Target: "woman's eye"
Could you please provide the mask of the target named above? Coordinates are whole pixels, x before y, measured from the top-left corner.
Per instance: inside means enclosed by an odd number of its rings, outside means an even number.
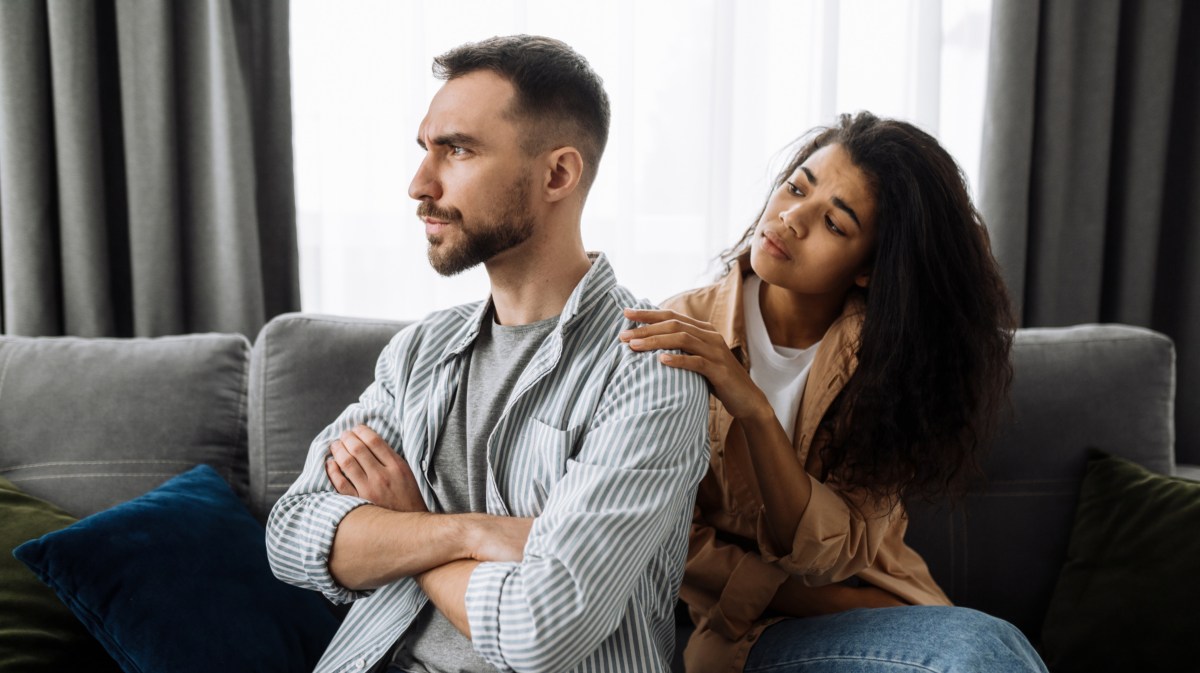
[[[796,184],[788,180],[785,184],[789,193],[795,196],[803,196],[803,193]]]
[[[836,235],[841,236],[845,236],[845,234],[834,222],[830,217],[825,217],[826,225],[829,230]]]

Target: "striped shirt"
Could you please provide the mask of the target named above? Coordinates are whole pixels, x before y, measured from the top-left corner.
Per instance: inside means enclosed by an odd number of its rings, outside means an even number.
[[[604,255],[594,255],[592,267],[567,299],[558,323],[520,377],[488,442],[487,512],[498,516],[536,517],[520,563],[482,563],[473,571],[466,593],[466,608],[474,648],[500,671],[607,672],[667,671],[674,640],[674,605],[684,565],[695,489],[708,464],[708,391],[702,376],[660,364],[653,353],[636,353],[617,340],[617,333],[632,326],[622,313],[624,307],[650,308],[619,285]],[[352,591],[335,583],[327,565],[336,528],[345,514],[368,501],[335,493],[323,470],[330,442],[357,423],[370,426],[410,463],[427,506],[434,502],[427,472],[463,366],[487,310],[486,300],[438,312],[398,333],[379,356],[373,384],[312,442],[303,473],[272,509],[267,530],[268,555],[275,574],[287,582],[322,592],[336,603],[356,601],[318,665],[316,671],[363,671],[385,657],[428,599],[410,577],[371,591]]]

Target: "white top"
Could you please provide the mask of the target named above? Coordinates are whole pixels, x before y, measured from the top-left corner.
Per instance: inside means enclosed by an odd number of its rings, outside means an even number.
[[[766,395],[790,441],[795,441],[793,437],[797,413],[811,366],[819,341],[804,349],[789,348],[771,343],[760,307],[760,290],[762,283],[758,276],[750,276],[746,281],[743,289],[744,312],[751,379]]]

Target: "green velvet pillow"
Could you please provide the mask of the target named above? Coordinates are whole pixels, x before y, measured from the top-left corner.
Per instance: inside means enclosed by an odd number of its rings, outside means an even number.
[[[27,541],[74,524],[76,519],[53,505],[24,493],[6,479],[0,476],[0,544],[3,548],[0,558],[0,671],[59,673],[63,671],[120,671],[116,664],[49,587],[45,585],[23,564],[11,555],[13,548]]]
[[[1196,640],[1200,625],[1200,482],[1153,473],[1132,462],[1097,451],[1090,452],[1067,554],[1043,625],[1043,643],[1049,668],[1056,673],[1119,671],[1153,672],[1195,670],[1200,658]]]

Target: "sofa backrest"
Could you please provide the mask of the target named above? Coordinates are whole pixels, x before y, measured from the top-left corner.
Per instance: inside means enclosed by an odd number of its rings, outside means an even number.
[[[1174,348],[1169,338],[1149,330],[1119,325],[1084,325],[1070,328],[1019,329],[1013,355],[1012,415],[1001,425],[985,465],[988,484],[969,495],[958,509],[910,506],[909,543],[925,557],[935,578],[955,603],[1002,617],[1017,625],[1034,643],[1039,641],[1042,621],[1065,555],[1089,446],[1133,460],[1158,473],[1171,474],[1174,461]]]
[[[312,439],[348,405],[356,400],[373,379],[375,361],[391,337],[408,323],[310,314],[290,313],[273,318],[260,332],[252,350],[248,414],[249,418],[250,504],[253,513],[264,522],[272,506],[301,473]]]
[[[1063,561],[1088,447],[1095,447],[1133,460],[1157,472],[1170,474],[1173,463],[1174,347],[1167,337],[1149,330],[1117,325],[1087,325],[1078,327],[1018,330],[1015,347],[1011,415],[1002,424],[985,466],[990,483],[954,510],[911,505],[910,544],[925,556],[936,579],[957,604],[976,608],[1012,621],[1036,642],[1050,594]],[[375,360],[387,341],[407,323],[352,319],[304,314],[286,314],[267,324],[253,347],[249,416],[251,506],[261,518],[301,471],[311,440],[371,383]]]
[[[243,498],[248,491],[246,397],[250,343],[240,335],[203,334],[146,339],[101,339],[0,337],[0,473],[26,492],[56,504],[75,516],[83,517],[145,493],[171,477],[203,462],[215,467]]]

